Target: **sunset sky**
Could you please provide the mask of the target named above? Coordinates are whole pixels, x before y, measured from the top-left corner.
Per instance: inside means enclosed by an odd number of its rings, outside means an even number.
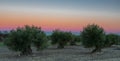
[[[0,30],[8,30],[15,29],[17,27],[21,27],[25,25],[33,25],[41,27],[44,31],[49,31],[47,32],[54,30],[54,29],[58,29],[66,31],[78,32],[82,31],[83,27],[84,27],[88,24],[97,24],[104,28],[106,32],[119,33],[120,35],[120,0],[0,0]]]

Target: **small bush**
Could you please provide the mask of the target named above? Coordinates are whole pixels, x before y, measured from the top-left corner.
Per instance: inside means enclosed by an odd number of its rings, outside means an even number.
[[[70,41],[70,45],[77,45],[77,42],[78,44],[81,40],[80,35],[73,35],[72,38],[74,38]]]
[[[65,45],[71,40],[72,40],[72,33],[70,32],[64,32],[59,30],[55,30],[55,32],[54,30],[51,36],[52,44],[58,44],[58,48],[64,48]]]
[[[105,47],[109,47],[115,44],[118,44],[119,42],[119,36],[116,34],[107,34],[106,36],[106,40],[104,44],[105,44]]]

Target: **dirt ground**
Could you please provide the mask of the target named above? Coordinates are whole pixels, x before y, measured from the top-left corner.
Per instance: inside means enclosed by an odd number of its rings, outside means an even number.
[[[55,45],[54,47],[49,47],[49,48],[42,51],[35,51],[35,48],[33,48],[33,53],[35,53],[31,56],[19,56],[17,52],[14,52],[9,50],[4,46],[2,47],[0,47],[0,61],[120,61],[120,50],[118,50],[116,46],[111,46],[113,47],[103,49],[102,52],[98,53],[90,54],[89,52],[93,49],[84,48],[81,46],[67,46],[63,49],[56,49]]]

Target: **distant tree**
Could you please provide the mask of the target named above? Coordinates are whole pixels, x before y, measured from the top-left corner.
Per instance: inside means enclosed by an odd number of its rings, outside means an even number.
[[[26,25],[25,27],[19,28],[19,27],[15,30],[11,30],[8,36],[5,40],[5,46],[6,44],[8,48],[12,50],[20,52],[21,55],[28,55],[32,54],[31,44],[34,44],[39,50],[40,46],[42,48],[45,44],[46,40],[46,36],[42,30],[40,30],[42,29],[34,26],[30,26]]]
[[[47,35],[48,42],[49,41],[51,41],[51,35]]]
[[[37,36],[32,36],[35,38],[33,38],[33,42],[34,46],[38,49],[36,50],[41,50],[48,47],[48,39],[46,35],[43,31],[39,31],[41,32],[36,32],[36,34],[35,35]]]
[[[70,41],[70,45],[78,45],[75,43],[77,43],[81,41],[81,39],[79,35],[73,35],[72,38],[74,38]]]
[[[102,48],[105,40],[105,33],[102,27],[97,26],[99,25],[93,24],[91,25],[87,25],[83,30],[81,33],[82,43],[84,46],[90,48],[90,47],[94,47],[95,49],[90,53],[92,53],[96,52],[101,51]]]
[[[0,41],[2,41],[2,32],[0,30]]]
[[[58,48],[64,48],[64,47],[72,38],[72,33],[70,32],[64,32],[59,30],[55,30],[55,32],[54,30],[51,36],[52,44],[58,44]]]
[[[119,40],[119,36],[116,34],[107,34],[106,36],[105,47],[109,47],[115,44],[118,44]]]
[[[120,45],[120,36],[119,34],[118,45]]]
[[[0,42],[3,42],[3,39],[7,37],[8,33],[6,31],[2,32],[0,30]]]

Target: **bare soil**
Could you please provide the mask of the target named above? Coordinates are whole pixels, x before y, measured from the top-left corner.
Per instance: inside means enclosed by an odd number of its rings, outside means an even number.
[[[90,52],[92,49],[85,48],[81,46],[67,46],[63,49],[57,49],[56,46],[52,46],[44,50],[40,51],[36,51],[34,47],[33,48],[32,47],[33,51],[34,54],[30,56],[19,56],[19,52],[10,51],[7,47],[4,46],[0,47],[0,61],[120,61],[120,50],[116,48],[119,46],[113,46],[108,48],[102,49],[102,52],[98,52],[96,53],[90,54]]]

